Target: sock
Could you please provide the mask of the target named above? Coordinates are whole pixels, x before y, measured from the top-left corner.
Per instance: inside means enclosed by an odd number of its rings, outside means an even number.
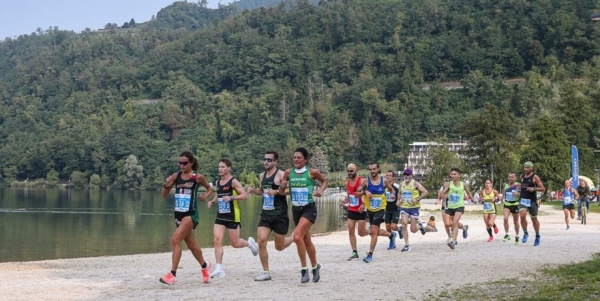
[[[367,254],[372,256],[372,252],[367,252],[369,253]]]
[[[222,271],[222,264],[217,263],[216,268],[216,270],[218,270]]]
[[[176,276],[176,271],[171,270],[171,274],[174,276]]]
[[[525,229],[523,230],[524,234],[528,234],[528,231]]]
[[[317,265],[313,267],[313,270],[317,268],[318,267],[318,263]]]
[[[393,234],[390,234],[389,239],[392,240],[393,236]],[[393,232],[392,231],[392,233],[393,233]]]
[[[536,236],[540,236],[539,232],[536,232]]]
[[[308,270],[308,268],[306,267],[302,267],[302,270]]]
[[[207,266],[207,262],[206,261],[201,265],[202,269],[205,269]]]
[[[354,251],[352,252],[357,254],[357,250],[352,250]]]
[[[494,222],[493,227],[493,228],[497,228],[496,224]]]
[[[492,229],[491,228],[487,228],[487,231],[490,237],[492,237]]]

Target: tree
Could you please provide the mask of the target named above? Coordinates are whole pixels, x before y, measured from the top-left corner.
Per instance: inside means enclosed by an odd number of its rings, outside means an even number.
[[[117,180],[114,182],[125,188],[134,188],[139,187],[143,180],[143,166],[140,164],[138,164],[138,158],[134,155],[130,155],[125,159],[120,160],[117,164],[119,166],[118,171]]]
[[[437,191],[445,178],[448,178],[451,168],[457,168],[462,169],[464,163],[457,153],[450,150],[448,146],[444,141],[435,145],[430,145],[429,150],[430,161],[427,165],[427,178],[426,183],[428,191]]]
[[[50,187],[53,187],[57,185],[59,180],[59,173],[55,170],[51,170],[47,173],[46,178],[46,185]]]
[[[320,147],[319,148],[318,146],[314,148],[312,156],[310,159],[310,164],[312,168],[316,168],[317,169],[326,177],[329,172],[328,161],[327,156]]]
[[[101,179],[99,175],[97,174],[93,174],[90,178],[90,180],[89,185],[90,189],[99,189],[101,186]]]
[[[79,171],[75,171],[71,174],[70,178],[72,185],[77,188],[81,188],[85,187],[88,183],[88,180],[85,174],[85,173]]]

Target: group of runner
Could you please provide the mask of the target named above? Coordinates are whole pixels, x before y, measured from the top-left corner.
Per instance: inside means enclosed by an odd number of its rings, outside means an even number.
[[[181,171],[173,174],[167,178],[161,194],[164,199],[175,187],[175,200],[174,213],[176,229],[171,239],[172,249],[172,269],[163,277],[159,279],[161,283],[172,284],[177,282],[176,273],[182,253],[180,242],[184,241],[200,265],[203,282],[208,283],[211,278],[220,278],[225,277],[222,261],[224,252],[222,240],[228,231],[230,245],[235,248],[249,248],[254,256],[259,255],[263,270],[254,280],[261,281],[271,280],[266,246],[269,235],[273,230],[275,247],[280,252],[295,242],[301,265],[301,283],[310,281],[309,269],[306,258],[307,254],[311,263],[312,281],[319,282],[321,265],[317,260],[315,247],[311,240],[309,229],[316,220],[317,212],[313,197],[321,197],[329,182],[318,169],[307,167],[308,151],[304,148],[299,148],[294,152],[293,161],[294,168],[283,171],[277,168],[278,153],[274,151],[266,151],[263,159],[265,170],[258,176],[261,184],[258,188],[249,187],[247,192],[239,181],[231,175],[232,162],[227,157],[220,160],[218,166],[220,178],[210,185],[204,175],[197,173],[198,163],[193,154],[187,151],[181,154],[178,161]],[[216,268],[211,272],[211,264],[205,260],[201,250],[196,243],[192,231],[198,224],[199,214],[197,200],[206,201],[214,191],[216,195],[207,203],[208,209],[216,205],[218,209],[213,228]],[[238,201],[248,200],[248,193],[263,196],[263,204],[257,232],[258,245],[251,236],[246,240],[240,238],[240,213]],[[286,196],[291,195],[292,214],[295,227],[292,236],[286,237],[289,226],[288,206]],[[207,190],[202,196],[197,195],[200,185]]]
[[[167,284],[175,284],[177,270],[182,253],[180,244],[184,241],[200,265],[203,282],[208,283],[211,278],[225,277],[222,260],[224,251],[222,240],[228,231],[230,245],[235,248],[249,248],[254,256],[259,255],[263,271],[256,277],[256,281],[271,280],[266,244],[269,236],[273,231],[275,250],[282,251],[295,242],[301,266],[301,283],[309,282],[312,271],[312,282],[319,282],[321,267],[309,231],[316,220],[317,214],[314,198],[322,196],[329,182],[318,169],[308,167],[308,151],[304,148],[299,148],[294,151],[293,162],[294,167],[283,171],[277,167],[279,157],[276,151],[266,151],[263,159],[265,170],[259,174],[260,186],[246,191],[240,182],[231,175],[232,162],[225,158],[220,160],[218,166],[220,178],[210,185],[203,174],[197,173],[198,163],[193,154],[187,151],[181,154],[178,161],[181,171],[168,176],[160,195],[164,198],[175,188],[174,214],[176,229],[172,237],[172,268],[160,281]],[[352,163],[347,166],[347,196],[342,202],[348,205],[348,232],[352,252],[348,260],[359,259],[355,231],[360,237],[370,235],[370,249],[362,259],[366,263],[371,263],[379,235],[387,237],[389,241],[388,250],[396,249],[396,236],[405,241],[401,252],[411,251],[410,234],[420,231],[424,236],[427,232],[423,224],[419,222],[421,200],[428,196],[428,190],[414,179],[412,170],[408,168],[403,171],[401,183],[395,183],[394,171],[389,170],[383,178],[378,162],[372,162],[368,165],[369,175],[363,179],[358,174],[358,166]],[[494,223],[496,214],[496,201],[504,201],[504,215],[505,241],[510,240],[508,217],[512,213],[515,226],[515,242],[519,244],[519,219],[524,232],[523,243],[528,239],[526,213],[530,214],[536,236],[534,246],[540,245],[539,224],[536,218],[540,201],[536,199],[536,191],[544,191],[544,187],[538,176],[533,173],[533,164],[529,161],[524,164],[525,171],[520,183],[516,183],[516,174],[510,173],[503,195],[492,189],[492,183],[488,179],[482,192],[484,204],[484,220],[491,238],[491,227],[497,234],[497,228]],[[438,193],[437,205],[441,203],[448,247],[455,249],[457,245],[458,230],[462,229],[462,237],[467,239],[469,226],[459,223],[465,207],[465,195],[472,196],[467,184],[461,180],[461,171],[454,167]],[[198,224],[198,200],[205,201],[214,193],[214,197],[207,204],[209,208],[216,205],[218,209],[213,228],[216,268],[211,272],[211,264],[205,260],[201,250],[196,243],[192,232]],[[262,196],[262,208],[257,233],[258,245],[251,236],[246,240],[240,238],[240,214],[238,201],[248,200],[248,193]],[[295,226],[291,236],[287,237],[289,226],[287,195],[291,197],[292,216]],[[198,189],[202,186],[207,190],[204,194],[198,196]],[[312,266],[307,266],[307,254]],[[365,227],[368,219],[370,228]],[[380,227],[385,222],[385,228]]]

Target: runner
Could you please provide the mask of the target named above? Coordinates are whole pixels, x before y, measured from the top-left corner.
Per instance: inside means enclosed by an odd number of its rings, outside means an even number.
[[[451,181],[448,186],[444,190],[443,195],[448,194],[449,198],[448,204],[446,212],[451,218],[452,226],[452,240],[446,244],[452,249],[455,249],[457,244],[458,229],[461,217],[464,212],[465,207],[464,203],[465,193],[473,200],[473,196],[468,187],[468,184],[460,180],[461,171],[457,168],[452,168],[450,173]]]
[[[293,219],[296,226],[293,236],[297,249],[302,268],[301,273],[301,284],[310,281],[306,264],[306,255],[308,255],[312,265],[313,282],[318,282],[320,279],[321,264],[317,262],[316,251],[309,232],[310,228],[316,220],[317,216],[317,209],[315,205],[313,197],[321,197],[327,186],[328,180],[324,177],[318,169],[306,167],[308,160],[308,151],[304,148],[296,148],[293,159],[294,170],[288,168],[285,172],[283,180],[279,188],[279,194],[291,194]],[[315,180],[321,182],[319,189],[316,189]],[[286,191],[288,184],[289,183],[290,190]]]
[[[519,184],[516,183],[516,174],[512,172],[508,174],[508,183],[504,187],[504,195],[503,199],[504,203],[504,207],[503,211],[504,215],[504,223],[505,235],[502,242],[506,242],[510,240],[509,229],[509,216],[512,214],[515,232],[515,244],[518,245],[519,243],[519,211],[518,207],[519,203],[518,193],[519,189]]]
[[[394,191],[392,184],[380,176],[380,169],[377,162],[371,162],[369,165],[369,171],[370,175],[366,179],[362,179],[360,186],[355,194],[359,197],[365,196],[363,199],[366,207],[370,225],[370,237],[371,235],[370,249],[366,256],[362,259],[366,263],[370,263],[372,260],[372,256],[379,236],[383,236],[388,237],[391,241],[395,241],[395,233],[388,232],[384,229],[380,228],[381,223],[384,222],[385,216],[385,210],[387,203],[385,192],[385,188],[389,189],[389,191]]]
[[[488,242],[492,242],[494,238],[492,232],[492,227],[496,235],[498,231],[495,222],[496,217],[497,213],[496,204],[496,199],[502,196],[494,189],[492,183],[490,179],[485,179],[485,188],[481,191],[480,195],[482,200],[483,206],[483,217],[486,228],[489,235]]]
[[[224,252],[223,247],[223,241],[226,230],[228,231],[230,244],[233,248],[239,248],[248,247],[255,257],[258,253],[258,247],[252,237],[249,237],[247,241],[239,237],[241,226],[239,206],[237,202],[247,200],[247,194],[240,182],[231,175],[231,168],[232,164],[229,159],[224,158],[219,161],[218,168],[220,179],[216,180],[214,186],[218,194],[208,204],[209,209],[218,202],[218,212],[213,226],[214,244],[214,250],[217,264],[215,269],[211,274],[211,278],[221,278],[226,276],[222,266],[222,261]]]
[[[404,180],[401,184],[401,199],[397,200],[397,204],[400,208],[402,227],[402,233],[404,237],[405,245],[401,252],[407,252],[411,250],[409,242],[409,234],[408,229],[409,217],[410,219],[410,230],[413,234],[420,230],[422,235],[426,235],[426,228],[418,221],[419,217],[421,204],[420,201],[428,195],[428,191],[418,182],[412,179],[412,170],[407,168],[403,172]]]
[[[293,243],[293,236],[286,237],[289,227],[288,205],[285,195],[280,195],[278,191],[284,175],[284,171],[277,168],[278,158],[278,152],[270,150],[266,150],[263,160],[265,171],[259,174],[259,178],[261,185],[257,188],[249,187],[249,193],[263,196],[263,205],[257,232],[257,236],[260,260],[263,268],[263,272],[255,278],[255,281],[262,281],[271,280],[271,276],[268,259],[267,242],[271,231],[275,232],[274,237],[274,241],[275,249],[279,251],[283,250]]]
[[[570,230],[569,219],[569,213],[572,220],[575,216],[574,204],[574,200],[579,198],[579,195],[576,189],[573,188],[571,180],[566,180],[564,183],[564,187],[562,191],[563,208],[566,226],[566,230]]]
[[[443,186],[438,190],[438,198],[434,205],[441,204],[442,220],[443,218],[444,227],[448,237],[446,243],[452,242],[452,237],[451,233],[452,229],[452,221],[450,215],[447,214],[446,211],[448,203],[448,195],[444,193],[444,189],[448,187],[450,180],[449,178],[445,178]],[[463,230],[462,235],[465,240],[468,236],[468,232],[469,226],[463,224],[459,222],[458,228]]]
[[[394,190],[390,191],[390,190],[386,188],[386,195],[387,205],[386,205],[384,221],[385,221],[386,231],[394,234],[394,239],[390,240],[388,250],[396,249],[396,245],[395,238],[397,232],[400,236],[400,240],[403,238],[402,229],[398,230],[398,225],[400,214],[400,208],[397,206],[396,201],[399,189],[399,185],[395,183],[394,175],[394,171],[388,170],[385,177],[388,182],[392,183]]]
[[[524,163],[524,169],[525,173],[521,176],[519,213],[520,214],[521,224],[524,233],[522,241],[523,243],[527,242],[529,235],[527,229],[527,213],[529,212],[536,236],[535,239],[534,246],[538,246],[540,244],[541,240],[539,232],[539,222],[537,218],[539,206],[540,206],[541,200],[537,198],[536,191],[543,192],[545,188],[539,177],[533,173],[533,164],[530,160]]]
[[[161,191],[161,195],[164,199],[175,185],[175,203],[174,214],[176,229],[171,239],[172,249],[172,264],[171,271],[161,278],[160,282],[167,284],[174,284],[177,282],[176,273],[182,255],[181,242],[183,240],[201,266],[202,279],[204,283],[208,283],[210,279],[210,263],[205,260],[201,250],[196,243],[193,231],[199,223],[198,219],[199,215],[196,201],[199,184],[208,190],[205,194],[199,197],[200,201],[205,201],[213,191],[209,185],[204,175],[193,172],[198,169],[198,163],[194,155],[188,151],[181,153],[178,161],[181,171],[173,174],[167,178],[164,186]]]
[[[358,235],[362,237],[369,235],[369,231],[366,227],[366,216],[364,204],[361,198],[354,195],[361,183],[362,179],[358,174],[358,165],[351,163],[347,167],[348,180],[346,184],[347,195],[343,203],[348,204],[347,227],[348,225],[349,238],[352,250],[352,253],[348,260],[352,260],[359,259],[355,231],[356,224],[358,226]]]

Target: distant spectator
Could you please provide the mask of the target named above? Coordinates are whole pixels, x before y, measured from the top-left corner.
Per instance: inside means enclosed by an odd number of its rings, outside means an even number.
[[[433,217],[432,215],[427,223],[427,224],[426,228],[425,226],[426,232],[437,232],[438,230],[436,226],[435,219],[434,215]]]

